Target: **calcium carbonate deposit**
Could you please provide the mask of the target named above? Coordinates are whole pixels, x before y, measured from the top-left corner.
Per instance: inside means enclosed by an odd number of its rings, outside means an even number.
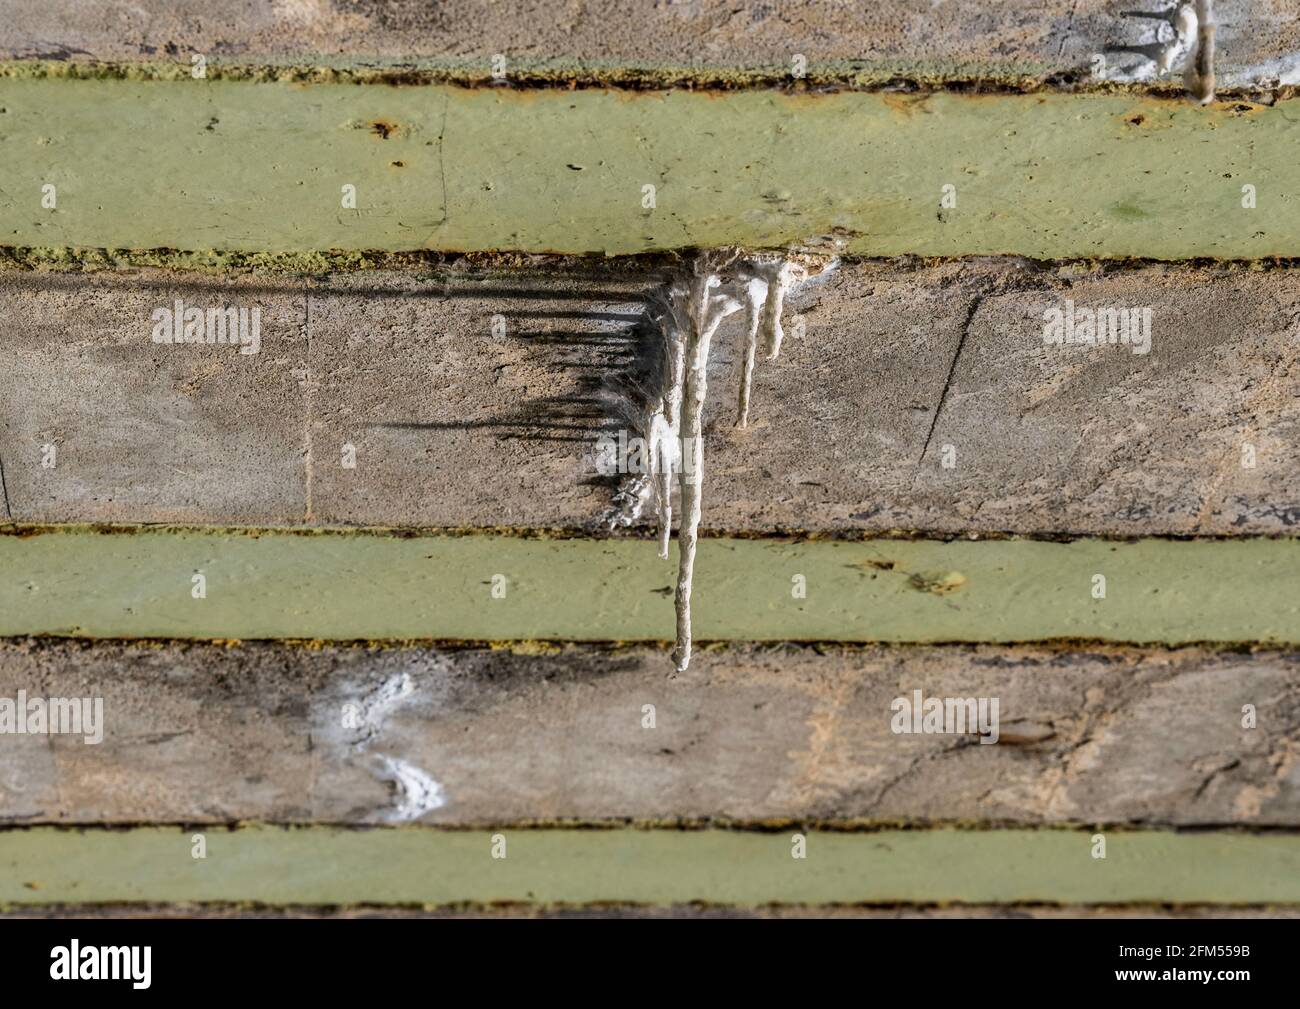
[[[713,338],[723,320],[744,308],[746,315],[744,360],[738,398],[736,426],[747,425],[753,370],[759,346],[768,360],[778,357],[783,339],[782,314],[786,296],[811,276],[826,273],[835,263],[810,257],[744,253],[739,250],[717,250],[701,253],[668,282],[652,303],[649,316],[661,339],[663,357],[660,390],[645,402],[641,433],[648,447],[648,471],[628,479],[618,493],[611,525],[631,526],[652,500],[658,524],[660,556],[667,559],[672,520],[672,490],[679,488],[681,514],[678,527],[679,567],[675,598],[677,620],[674,664],[679,671],[687,669],[691,654],[691,592],[702,505],[704,458],[702,421],[707,392],[707,367]]]

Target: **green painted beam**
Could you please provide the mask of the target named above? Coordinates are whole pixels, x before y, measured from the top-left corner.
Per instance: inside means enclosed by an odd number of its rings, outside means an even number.
[[[31,828],[0,831],[0,905],[110,902],[256,902],[272,904],[630,903],[808,904],[853,903],[1203,903],[1284,905],[1300,903],[1300,836],[1288,833],[1104,831],[1104,859],[1093,830],[940,829],[805,832],[805,858],[795,858],[797,828],[767,832],[735,830],[504,828],[493,831],[452,831],[428,828],[372,829],[245,827],[204,831],[205,858],[196,858],[196,830],[157,826],[122,830]]]
[[[1035,257],[1243,258],[1300,255],[1300,116],[1296,99],[1265,107],[1228,102],[1202,109],[1184,101],[1122,94],[784,93],[773,91],[711,93],[286,83],[35,78],[0,81],[0,242],[7,246],[302,252],[335,249],[632,253],[692,246],[775,246],[840,237],[843,251],[861,255],[1019,254]],[[1242,185],[1256,186],[1256,210],[1242,208]],[[356,208],[342,206],[345,185],[356,186]],[[954,186],[955,206],[940,207],[945,185]],[[42,205],[46,185],[55,186],[54,206]]]
[[[48,634],[92,637],[527,640],[664,640],[672,637],[676,559],[659,560],[653,541],[626,539],[537,538],[495,533],[452,534],[343,530],[313,532],[150,527],[25,529],[12,527],[0,540],[0,635]],[[1172,540],[918,540],[798,541],[718,538],[702,540],[696,566],[694,605],[696,640],[810,640],[920,642],[1082,639],[1161,644],[1197,642],[1300,644],[1300,539]]]

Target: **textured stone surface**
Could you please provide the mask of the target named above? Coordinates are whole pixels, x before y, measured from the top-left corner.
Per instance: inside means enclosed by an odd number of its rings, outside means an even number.
[[[545,276],[519,274],[463,283],[415,282],[394,274],[341,276],[312,286],[311,300],[313,492],[309,515],[317,522],[482,526],[550,525],[592,521],[611,504],[612,484],[591,466],[591,445],[602,430],[617,428],[618,376],[633,372],[640,343],[628,332],[644,311],[644,295],[654,288],[647,280]],[[343,469],[341,452],[346,444],[356,447],[356,468]]]
[[[0,446],[11,518],[27,521],[385,524],[453,527],[510,525],[600,528],[615,486],[595,470],[595,442],[603,434],[636,436],[634,387],[657,344],[634,323],[654,279],[633,272],[616,284],[604,270],[540,268],[506,276],[438,270],[423,278],[384,273],[297,281],[265,278],[218,281],[160,272],[68,276],[36,273],[0,275]],[[1294,271],[1156,267],[1096,273],[1042,270],[1005,260],[934,266],[848,265],[791,301],[807,332],[757,369],[749,429],[733,429],[740,322],[724,323],[710,361],[704,527],[727,531],[763,529],[989,531],[1143,534],[1287,534],[1300,518],[1300,469],[1292,464],[1300,427],[1296,366],[1300,281]],[[151,344],[149,311],[187,290],[201,303],[264,301],[263,349],[248,357],[231,349]],[[1046,346],[1042,313],[1068,299],[1083,307],[1151,307],[1151,351],[1141,356],[1122,346]],[[58,467],[41,469],[42,444],[58,444]],[[355,469],[342,467],[348,444],[357,448]]]
[[[236,276],[219,280],[197,276],[157,273],[126,280],[110,277],[0,275],[0,317],[5,323],[0,345],[0,458],[4,468],[7,515],[45,520],[136,516],[143,520],[205,521],[219,514],[241,522],[270,522],[304,514],[305,476],[303,449],[305,397],[301,385],[308,347],[302,333],[303,294],[288,283]],[[231,346],[152,343],[155,309],[173,309],[178,298],[186,307],[215,308],[230,305],[260,309],[262,351],[248,356]]]
[[[789,70],[794,54],[804,53],[814,74],[822,66],[866,68],[880,75],[953,74],[991,76],[1047,75],[1088,70],[1093,55],[1112,45],[1149,42],[1152,23],[1121,18],[1122,9],[1157,10],[1161,4],[1105,0],[1081,0],[1070,4],[1048,0],[892,0],[864,5],[818,0],[798,3],[737,5],[719,0],[601,0],[499,4],[461,0],[430,5],[419,0],[336,0],[250,5],[229,0],[113,0],[87,8],[73,0],[11,0],[0,33],[0,57],[87,60],[177,60],[187,65],[190,52],[202,52],[216,63],[307,62],[345,63],[443,61],[485,70],[497,52],[522,68],[552,63],[579,71],[608,65],[760,67]],[[1288,0],[1217,0],[1220,73],[1245,81],[1268,80],[1296,70],[1300,31]],[[1152,68],[1132,55],[1109,53],[1121,71],[1150,74]]]
[[[1194,650],[936,648],[876,649],[739,648],[701,652],[688,672],[668,679],[665,653],[652,649],[607,650],[570,647],[539,655],[480,650],[115,645],[11,641],[0,644],[0,696],[103,696],[106,726],[104,743],[0,735],[0,817],[9,822],[390,822],[404,797],[384,768],[385,755],[421,769],[441,785],[445,804],[424,814],[423,822],[476,825],[554,819],[896,820],[1193,824],[1300,825],[1300,679],[1294,654],[1227,655]],[[893,734],[891,701],[919,689],[925,697],[998,697],[1001,740],[985,746],[970,736]],[[401,695],[398,701],[360,729],[345,728],[344,717],[372,710],[379,697]],[[1245,704],[1257,707],[1257,729],[1240,725]],[[655,705],[653,729],[642,728],[646,704]]]

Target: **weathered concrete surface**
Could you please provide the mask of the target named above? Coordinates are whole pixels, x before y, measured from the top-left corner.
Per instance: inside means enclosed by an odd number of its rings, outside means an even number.
[[[1104,860],[1093,857],[1094,830],[885,830],[864,832],[806,831],[806,858],[792,858],[792,831],[596,829],[488,830],[283,828],[251,826],[207,833],[207,857],[193,857],[193,828],[141,827],[119,830],[8,829],[0,832],[0,903],[251,901],[281,904],[433,904],[505,902],[540,905],[612,902],[663,904],[691,901],[733,905],[844,903],[1167,903],[1300,904],[1300,835],[1290,833],[1110,831]]]
[[[1299,99],[1254,106],[1232,101],[1201,108],[1183,101],[1118,94],[909,95],[855,92],[792,95],[770,90],[729,93],[477,89],[237,82],[6,79],[0,150],[0,236],[6,245],[249,251],[389,250],[494,251],[626,254],[696,247],[843,243],[843,250],[859,256],[1016,254],[1037,257],[1251,258],[1300,254],[1300,166],[1293,155],[1300,137]],[[1257,188],[1257,210],[1242,209],[1242,186]],[[956,207],[941,207],[945,185],[954,187]],[[56,206],[49,207],[44,186],[56,186]]]
[[[75,500],[98,514],[169,515],[179,521],[198,521],[223,512],[252,521],[301,513],[306,491],[303,438],[307,344],[302,327],[304,294],[287,284],[250,277],[209,278],[158,273],[118,282],[50,275],[37,284],[11,276],[0,281],[0,313],[6,333],[0,389],[0,463],[4,468],[7,514],[60,514]],[[151,342],[154,310],[173,309],[178,298],[184,305],[206,308],[233,305],[259,310],[263,349],[258,356],[242,355],[237,347],[210,345],[167,346]],[[297,425],[297,438],[285,437]]]
[[[145,270],[81,275],[0,273],[0,445],[10,517],[25,522],[192,522],[263,525],[330,523],[444,527],[541,526],[599,529],[616,486],[594,466],[598,437],[641,434],[632,419],[644,363],[658,348],[637,322],[658,279],[630,266],[617,283],[606,268],[528,269],[514,276],[445,267],[420,277],[381,272],[316,278],[249,277],[221,284],[197,275]],[[850,264],[791,301],[786,325],[802,315],[807,333],[756,371],[750,428],[733,428],[741,324],[725,323],[710,360],[704,526],[720,531],[786,530],[1169,534],[1289,534],[1300,519],[1300,468],[1292,463],[1300,432],[1300,275],[1296,271],[1166,267],[1103,272],[1048,270],[1000,259],[933,266]],[[263,304],[263,347],[255,356],[227,348],[154,345],[149,314],[179,297],[203,306]],[[1145,356],[1123,346],[1045,346],[1043,313],[1069,300],[1084,308],[1151,307],[1151,349]],[[41,468],[46,443],[59,448],[56,467]],[[355,468],[342,466],[347,445],[355,447]]]
[[[614,481],[597,473],[590,452],[597,436],[626,426],[627,395],[620,395],[621,379],[635,375],[642,342],[629,332],[641,318],[654,282],[633,268],[627,280],[612,279],[605,271],[587,278],[519,273],[475,280],[415,282],[393,274],[342,276],[311,286],[311,437],[314,459],[309,517],[318,523],[403,523],[419,514],[440,516],[450,525],[497,526],[569,524],[562,516],[585,516],[578,523],[590,523],[611,506]],[[347,444],[355,448],[355,468],[343,468],[341,452]]]
[[[124,275],[0,274],[0,314],[7,331],[0,343],[0,457],[7,493],[1,520],[227,522],[262,525],[390,521],[423,500],[446,525],[556,524],[565,515],[589,520],[609,505],[614,486],[582,461],[606,419],[619,374],[635,370],[626,329],[640,314],[649,281],[635,272],[630,282],[596,270],[586,279],[520,271],[485,284],[481,278],[441,274],[412,282],[391,275],[342,277],[320,289],[304,277],[207,277],[148,270]],[[176,302],[205,309],[230,305],[261,308],[262,349],[251,356],[229,346],[153,344],[153,312]],[[345,445],[355,447],[355,468],[343,468]],[[493,316],[504,317],[503,335],[493,336]],[[50,443],[57,448],[52,467],[43,465]]]
[[[688,672],[668,679],[666,656],[656,649],[557,648],[537,655],[509,651],[97,644],[18,640],[0,643],[0,697],[103,697],[105,733],[99,745],[69,736],[0,736],[0,819],[10,823],[267,822],[386,823],[397,819],[408,795],[386,769],[385,758],[418,769],[440,784],[443,805],[416,814],[424,823],[482,825],[538,820],[929,821],[1300,826],[1300,657],[1290,653],[1222,654],[1195,649],[1145,651],[970,647],[883,649],[747,647],[703,651]],[[976,736],[894,734],[891,701],[919,689],[925,697],[998,697],[1000,741],[979,745]],[[1255,706],[1256,728],[1242,729],[1243,705]]]
[[[110,0],[88,9],[72,0],[10,0],[0,24],[0,58],[64,60],[176,61],[188,71],[190,52],[205,53],[214,65],[302,62],[336,65],[443,65],[487,76],[492,54],[507,55],[509,72],[589,73],[613,67],[719,67],[790,72],[795,53],[807,56],[809,73],[856,73],[870,79],[928,76],[1004,79],[1083,73],[1108,45],[1148,43],[1154,24],[1120,17],[1122,9],[1158,10],[1160,3],[1083,0],[1070,4],[1048,0],[892,0],[860,5],[818,0],[793,4],[739,6],[719,0],[649,3],[626,0],[501,5],[465,0],[430,5],[420,0],[318,0],[250,6],[230,0]],[[1296,75],[1300,33],[1289,0],[1217,0],[1219,74],[1234,83],[1268,83]],[[1153,66],[1132,55],[1109,51],[1110,77],[1152,76]]]
[[[310,533],[136,526],[98,529],[80,527],[18,528],[0,536],[0,634],[109,638],[518,641],[661,641],[671,637],[676,546],[661,560],[654,541],[341,530]],[[1300,539],[1141,540],[909,539],[815,540],[709,538],[700,542],[693,606],[696,641],[990,642],[1010,643],[1073,640],[1165,644],[1300,644]]]
[[[711,526],[963,530],[1198,533],[1287,532],[1300,517],[1300,472],[1290,463],[1300,431],[1296,332],[1300,322],[1300,286],[1292,272],[1232,274],[1166,269],[1079,276],[1031,273],[1004,262],[942,267],[902,276],[888,269],[847,269],[801,301],[808,336],[783,348],[781,360],[758,369],[751,431],[731,428],[736,341],[723,339],[717,365],[720,388],[711,401],[704,521]],[[1149,306],[1152,319],[1151,353],[1141,356],[1122,346],[1054,346],[1043,343],[1044,312],[1064,308],[1067,299],[1090,309]],[[1242,465],[1246,445],[1254,446],[1253,469]]]

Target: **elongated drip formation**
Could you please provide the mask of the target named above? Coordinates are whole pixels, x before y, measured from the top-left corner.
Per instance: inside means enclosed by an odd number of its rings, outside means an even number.
[[[772,254],[747,255],[737,250],[718,250],[699,254],[652,302],[649,316],[662,338],[662,391],[646,403],[643,430],[648,455],[647,472],[626,481],[617,496],[612,525],[632,525],[648,502],[653,500],[658,523],[659,555],[668,558],[672,519],[672,490],[679,487],[681,514],[678,527],[679,567],[676,589],[676,646],[672,656],[678,672],[687,669],[691,654],[691,594],[702,503],[703,463],[703,411],[707,393],[707,367],[712,340],[722,321],[743,308],[746,312],[745,347],[735,426],[747,426],[754,366],[759,347],[770,361],[779,355],[784,335],[781,318],[786,295],[814,273],[823,273],[830,264],[802,256],[798,259]]]
[[[1189,95],[1201,104],[1208,104],[1214,100],[1215,86],[1214,58],[1216,25],[1214,19],[1213,0],[1180,0],[1160,11],[1123,11],[1124,16],[1161,22],[1168,26],[1158,31],[1156,41],[1143,45],[1119,45],[1110,47],[1110,51],[1135,53],[1154,63],[1157,75],[1167,75],[1178,65],[1182,65],[1184,85]]]

